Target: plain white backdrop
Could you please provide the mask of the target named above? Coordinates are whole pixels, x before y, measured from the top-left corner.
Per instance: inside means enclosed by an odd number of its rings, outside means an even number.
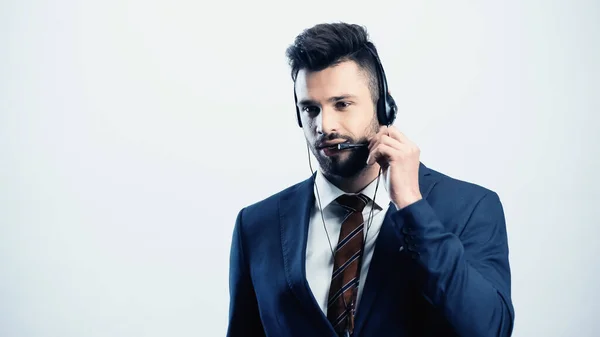
[[[598,247],[600,208],[600,4],[595,1],[364,1],[228,2],[121,0],[105,1],[3,1],[0,5],[0,337],[224,336],[227,324],[229,246],[235,217],[240,209],[309,176],[302,131],[296,126],[291,81],[284,50],[302,30],[320,22],[345,21],[366,25],[379,51],[400,111],[396,125],[421,147],[423,163],[436,170],[496,190],[504,204],[509,235],[516,319],[514,337],[600,336],[600,251]]]

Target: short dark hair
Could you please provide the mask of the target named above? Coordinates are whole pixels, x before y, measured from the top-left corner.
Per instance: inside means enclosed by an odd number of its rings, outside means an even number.
[[[369,39],[368,33],[365,27],[358,24],[341,23],[322,23],[306,29],[296,37],[294,43],[287,48],[286,53],[291,70],[291,78],[295,83],[299,70],[304,69],[311,71],[318,71],[345,61],[352,60],[368,74],[369,86],[374,103],[376,103],[379,96],[378,68],[372,55],[365,47],[369,46],[377,56],[377,51],[374,45]]]

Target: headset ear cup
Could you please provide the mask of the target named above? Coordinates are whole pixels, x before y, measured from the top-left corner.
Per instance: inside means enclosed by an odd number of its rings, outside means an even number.
[[[388,125],[391,125],[395,121],[397,113],[397,106],[395,101],[389,92],[386,96],[386,112],[388,123]]]
[[[384,100],[380,97],[377,103],[377,114],[378,120],[380,125],[387,125],[388,123],[388,117],[386,104],[385,100]]]
[[[388,93],[387,96],[388,105],[391,107],[392,106],[396,106],[395,100],[394,99],[390,93]]]

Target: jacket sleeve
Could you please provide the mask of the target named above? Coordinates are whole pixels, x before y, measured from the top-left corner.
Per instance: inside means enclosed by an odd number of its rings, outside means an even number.
[[[265,336],[259,313],[258,306],[244,250],[242,235],[242,209],[238,214],[234,228],[230,252],[229,281],[229,292],[230,296],[229,313],[229,319],[227,333],[227,337],[250,336]]]
[[[508,257],[508,246],[504,212],[500,201],[496,193],[490,191],[476,203],[461,232],[456,234],[451,233],[446,230],[427,201],[423,199],[398,211],[394,214],[397,231],[404,243],[405,253],[410,255],[417,261],[418,279],[421,283],[423,296],[442,313],[459,336],[506,337],[512,334],[514,319],[514,310],[511,299],[511,276]]]

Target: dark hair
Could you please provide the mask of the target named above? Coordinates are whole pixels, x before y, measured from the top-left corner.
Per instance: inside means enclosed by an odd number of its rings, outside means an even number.
[[[292,81],[296,81],[299,70],[304,69],[311,71],[318,71],[345,61],[352,60],[368,74],[369,86],[373,100],[376,104],[379,94],[378,69],[372,54],[364,47],[369,46],[377,54],[375,46],[369,41],[369,37],[365,27],[356,24],[340,23],[322,23],[305,30],[295,38],[294,43],[286,49],[286,53],[291,69]]]

